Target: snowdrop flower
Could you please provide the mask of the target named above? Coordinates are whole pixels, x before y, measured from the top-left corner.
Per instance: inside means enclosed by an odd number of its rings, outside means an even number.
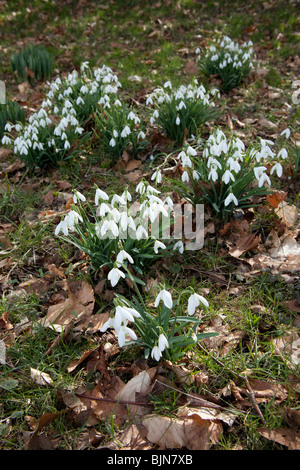
[[[271,181],[266,172],[266,167],[262,166],[261,166],[259,167],[254,168],[254,173],[256,178],[258,182],[258,186],[261,187],[263,186],[266,181],[269,185],[271,185]]]
[[[282,148],[279,152],[277,156],[278,156],[278,158],[286,159],[288,156],[287,150],[284,148]]]
[[[181,253],[182,254],[184,250],[184,245],[182,241],[177,241],[179,242],[176,242],[173,248],[173,250],[174,250],[178,249],[179,253]]]
[[[116,267],[114,267],[108,274],[108,279],[111,283],[112,288],[113,287],[118,283],[120,278],[125,278],[125,274],[119,269]]]
[[[191,295],[188,300],[188,313],[190,316],[194,315],[196,309],[200,304],[200,302],[206,306],[207,307],[209,307],[209,304],[206,299],[202,296],[196,293],[195,293]]]
[[[162,175],[160,170],[158,168],[153,174],[151,177],[151,180],[155,180],[157,184],[161,183],[162,179]]]
[[[189,182],[189,175],[187,171],[184,171],[181,177],[182,182]]]
[[[134,331],[125,324],[123,324],[117,329],[116,330],[118,337],[118,343],[120,347],[123,347],[125,343],[125,339],[128,334],[135,342],[137,339],[137,337]]]
[[[142,181],[137,185],[136,190],[140,195],[143,195],[144,194],[146,190],[146,186],[144,182]]]
[[[270,172],[271,176],[275,170],[277,175],[279,177],[281,177],[283,173],[283,170],[282,166],[278,161],[272,168]]]
[[[180,125],[180,121],[181,123],[179,116],[177,116],[176,121],[176,125]]]
[[[137,240],[141,240],[143,238],[148,238],[148,233],[142,225],[141,225],[137,228],[136,233],[136,238]]]
[[[164,301],[163,302],[167,308],[171,309],[173,304],[171,293],[164,289],[162,289],[157,296],[155,302],[155,307],[157,307],[159,305],[160,301]]]
[[[117,225],[115,221],[113,220],[111,220],[105,219],[101,228],[101,232],[100,232],[103,238],[109,231],[113,234],[114,237],[117,237],[119,234],[119,230]]]
[[[114,317],[109,317],[109,318],[103,325],[100,329],[100,332],[104,332],[109,328],[114,328],[115,326],[115,324]]]
[[[4,135],[1,142],[2,142],[3,145],[9,145],[11,142],[11,140],[8,136]]]
[[[77,105],[84,104],[84,101],[81,96],[79,96],[76,101],[76,103]]]
[[[163,243],[157,240],[156,240],[154,244],[154,252],[157,253],[158,253],[158,249],[160,248],[162,249],[166,249],[166,245]]]
[[[129,126],[126,125],[122,132],[121,131],[121,136],[122,138],[126,138],[130,133],[131,132]]]
[[[291,132],[289,128],[286,128],[286,129],[282,131],[280,135],[283,136],[285,136],[286,139],[290,139],[289,138],[291,134]]]
[[[69,235],[68,234],[68,227],[65,221],[66,220],[61,220],[63,221],[60,221],[55,230],[55,235],[58,236],[61,231],[62,231],[65,236]]]
[[[5,125],[4,130],[10,132],[11,132],[11,131],[13,127],[8,121]]]
[[[86,200],[85,196],[81,193],[79,191],[75,190],[73,198],[74,203],[76,204],[78,200],[81,200],[83,202],[87,201]]]
[[[102,201],[109,200],[109,198],[107,194],[103,191],[98,188],[96,189],[95,198],[95,205],[98,205],[99,203],[99,199],[104,200]]]
[[[124,260],[124,259],[128,259],[128,261],[132,264],[134,264],[134,261],[130,254],[128,254],[125,250],[121,250],[118,254],[116,259],[116,263],[117,267],[120,267]]]
[[[238,206],[238,201],[236,197],[235,197],[233,193],[230,193],[227,197],[224,202],[224,205],[227,206],[232,202],[237,206]]]
[[[166,81],[164,85],[163,84],[164,88],[168,88],[172,89],[172,85],[170,81]]]
[[[64,145],[64,149],[67,150],[70,148],[70,144],[68,140],[66,140]]]
[[[162,354],[158,346],[156,346],[158,345],[154,346],[151,352],[151,357],[157,361],[158,362],[162,356]]]
[[[118,305],[116,308],[114,325],[116,330],[118,331],[122,324],[126,323],[126,325],[128,321],[133,323],[134,322],[134,318],[139,318],[140,316],[139,311],[138,313],[135,309],[124,306],[122,306]]]
[[[168,341],[166,337],[162,332],[159,336],[158,341],[158,347],[160,351],[161,352],[163,352],[167,347],[168,349],[169,345]]]
[[[226,184],[228,184],[230,181],[231,179],[234,183],[235,179],[234,176],[232,174],[229,170],[226,170],[222,177],[222,181]]]
[[[189,146],[188,147],[186,151],[186,154],[190,156],[196,156],[197,154],[196,150],[193,147]]]

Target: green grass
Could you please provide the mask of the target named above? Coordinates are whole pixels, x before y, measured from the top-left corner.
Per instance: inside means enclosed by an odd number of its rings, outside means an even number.
[[[8,95],[12,97],[19,93],[11,75],[9,57],[40,31],[39,40],[55,57],[57,73],[69,72],[88,59],[93,67],[105,64],[114,68],[123,86],[121,95],[129,103],[143,103],[147,94],[170,78],[174,86],[188,83],[195,77],[184,70],[187,60],[195,60],[195,50],[201,42],[226,34],[239,41],[252,40],[259,54],[259,65],[268,69],[266,77],[253,77],[234,96],[223,99],[221,121],[225,128],[227,113],[237,114],[240,120],[264,114],[269,120],[298,128],[299,111],[279,117],[275,115],[286,99],[291,105],[291,79],[294,69],[285,68],[285,63],[297,54],[299,16],[294,3],[275,2],[268,8],[257,2],[196,2],[189,0],[162,2],[156,6],[143,0],[103,2],[99,6],[91,2],[75,11],[75,2],[12,0],[0,9],[0,20],[2,25],[0,73],[5,77]],[[9,257],[9,264],[2,269],[0,311],[1,329],[7,312],[14,330],[0,330],[2,340],[6,340],[23,320],[27,325],[7,347],[8,366],[1,364],[0,393],[0,438],[2,449],[20,450],[25,448],[23,432],[31,430],[28,416],[38,421],[44,413],[53,413],[67,409],[61,398],[63,393],[83,384],[90,390],[103,379],[101,371],[87,371],[84,363],[71,373],[66,369],[72,359],[79,359],[86,350],[100,344],[102,336],[99,332],[91,337],[73,332],[47,355],[48,346],[58,336],[52,329],[39,327],[36,323],[46,314],[52,294],[58,292],[57,278],[44,293],[17,296],[18,285],[33,278],[44,279],[48,274],[47,265],[53,263],[66,269],[66,280],[89,279],[88,268],[78,265],[80,254],[67,243],[59,243],[54,236],[55,222],[43,223],[37,221],[37,216],[45,207],[42,198],[52,189],[56,191],[53,205],[48,206],[55,211],[64,209],[58,195],[76,188],[88,197],[92,196],[94,183],[109,193],[121,193],[127,183],[123,173],[115,168],[105,154],[92,142],[83,148],[78,160],[62,164],[57,170],[46,173],[31,173],[9,174],[0,186],[0,224],[11,224],[10,232],[0,237],[1,261]],[[206,237],[203,250],[163,261],[151,274],[176,292],[188,286],[204,292],[211,306],[210,310],[202,313],[202,327],[218,322],[227,328],[228,333],[243,332],[243,338],[224,356],[219,349],[209,350],[203,341],[186,355],[183,363],[194,375],[200,370],[208,375],[208,382],[189,386],[178,383],[174,375],[161,366],[161,373],[168,382],[184,392],[219,397],[223,407],[235,410],[236,418],[233,426],[224,425],[223,433],[212,449],[283,450],[287,448],[264,438],[257,431],[264,426],[273,429],[287,426],[284,409],[299,407],[293,395],[292,375],[298,376],[299,371],[291,368],[289,354],[276,354],[272,341],[283,337],[293,329],[296,313],[289,310],[284,302],[294,299],[300,285],[295,276],[288,284],[280,275],[264,272],[249,276],[239,273],[241,264],[247,268],[247,263],[229,257],[218,234],[222,226],[215,221],[215,234]],[[243,382],[237,378],[247,370],[249,377],[276,383],[287,388],[289,395],[282,403],[270,399],[259,404],[265,425],[252,406],[242,410],[237,408],[233,395],[222,394],[222,390],[233,382],[243,387]],[[65,413],[45,428],[46,435],[59,437],[59,449],[76,449],[87,430],[85,423],[72,420],[72,413]],[[109,375],[128,381],[133,376],[130,366],[142,358],[143,350],[127,347],[107,360]],[[151,397],[155,413],[174,417],[178,411],[183,395],[166,386],[161,392]],[[107,420],[101,420],[92,428],[102,435],[101,445],[121,436],[125,426],[117,427],[113,415]],[[255,212],[252,229],[263,235],[276,225],[275,217]],[[53,381],[50,387],[38,385],[30,377],[30,366],[49,374]],[[282,89],[283,98],[271,102],[262,95],[266,86]],[[105,312],[111,308],[111,302],[100,295],[96,297],[95,312]],[[263,129],[248,125],[240,131],[247,133],[249,141],[258,134],[265,137]],[[56,181],[69,181],[71,189],[56,190]],[[295,179],[295,187],[289,195],[291,204],[299,204]],[[279,182],[275,189],[287,190],[290,180]],[[174,189],[166,177],[162,191],[167,192]],[[132,295],[132,290],[124,285],[123,295]],[[148,160],[142,167],[146,174],[151,166]],[[146,302],[153,301],[150,294],[145,292]],[[141,82],[128,79],[135,75],[141,78]],[[159,153],[160,149],[149,147],[149,152]],[[128,182],[129,190],[134,190],[136,184]],[[148,361],[148,367],[156,367],[155,361]],[[188,52],[178,52],[185,47]],[[261,309],[253,308],[258,303]]]

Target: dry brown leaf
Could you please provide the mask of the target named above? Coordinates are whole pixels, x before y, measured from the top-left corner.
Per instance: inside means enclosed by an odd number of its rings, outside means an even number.
[[[30,368],[30,375],[31,377],[37,384],[42,385],[48,385],[52,383],[53,381],[50,376],[50,375],[44,372],[39,371],[38,369]]]
[[[136,375],[121,389],[117,395],[117,398],[123,401],[136,401],[136,393],[140,396],[146,395],[150,390],[157,372],[157,368],[153,368],[142,371]],[[127,405],[131,416],[138,415],[143,415],[148,413],[149,411],[145,405],[145,407],[132,405]]]
[[[194,419],[171,418],[164,416],[155,415],[151,414],[146,416],[142,419],[142,424],[147,430],[147,439],[154,444],[158,445],[160,449],[177,449],[186,448],[190,450],[208,450],[210,446],[209,442],[208,423],[206,420],[197,419],[197,423]]]
[[[45,327],[54,325],[58,325],[62,327],[67,325],[73,321],[77,323],[84,320],[92,314],[95,301],[92,287],[86,282],[82,281],[73,292],[69,286],[68,298],[64,301],[49,307],[46,317],[41,322]]]
[[[261,241],[261,235],[257,236],[254,234],[250,234],[246,236],[239,239],[235,246],[233,247],[229,250],[229,254],[233,257],[238,258],[243,254],[249,251],[253,251],[257,248]]]
[[[287,204],[285,201],[280,201],[282,202],[279,202],[275,211],[276,214],[288,228],[292,228],[296,222],[298,218],[298,211],[296,206],[292,206]]]
[[[297,429],[292,429],[284,428],[272,429],[265,428],[257,430],[261,435],[269,440],[273,441],[285,446],[290,450],[300,450],[300,431]]]
[[[137,170],[132,171],[127,174],[124,175],[124,178],[129,182],[135,183],[140,181],[140,180],[143,176],[143,172],[139,169],[135,169]]]
[[[288,193],[283,191],[275,191],[271,194],[269,194],[266,196],[266,200],[273,208],[277,208],[279,203],[280,203],[285,200],[286,197]]]

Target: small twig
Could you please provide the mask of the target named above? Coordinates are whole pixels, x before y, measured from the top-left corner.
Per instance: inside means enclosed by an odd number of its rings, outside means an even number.
[[[199,404],[195,404],[190,402],[189,405],[203,407],[211,408],[216,409],[220,411],[230,412],[231,410],[228,409],[216,404],[210,402],[201,398],[184,392],[176,388],[162,382],[156,379],[155,383],[156,382],[177,392],[182,395],[184,395],[191,399],[193,401],[197,401],[201,402]]]
[[[266,424],[266,422],[258,405],[256,401],[255,394],[249,382],[247,377],[245,375],[239,374],[233,371],[227,367],[218,359],[214,356],[212,354],[208,353],[213,360],[219,365],[224,368],[227,368],[234,375],[245,382],[247,389],[249,393],[249,397],[256,412],[259,416],[264,424]],[[206,354],[207,352],[203,347],[202,345],[198,343],[199,346]]]

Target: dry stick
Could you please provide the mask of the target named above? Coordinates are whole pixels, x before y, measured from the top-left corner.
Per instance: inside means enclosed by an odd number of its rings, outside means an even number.
[[[239,374],[231,370],[227,367],[218,359],[212,355],[213,354],[208,353],[213,360],[219,365],[224,368],[225,368],[229,369],[231,373],[240,379],[244,381],[249,392],[249,396],[253,406],[255,410],[261,419],[263,423],[263,424],[267,424],[258,405],[256,401],[255,395],[253,390],[246,376]],[[206,354],[207,352],[202,345],[198,343],[199,346]]]

